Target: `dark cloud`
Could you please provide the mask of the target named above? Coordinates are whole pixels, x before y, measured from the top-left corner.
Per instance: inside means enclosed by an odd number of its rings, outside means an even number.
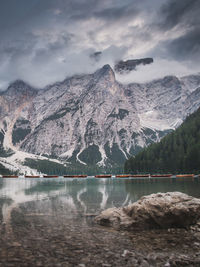
[[[163,36],[165,35],[168,37],[158,43],[152,50],[152,54],[165,58],[181,61],[188,61],[189,64],[193,63],[197,65],[199,64],[200,54],[200,14],[200,0],[170,0],[162,5],[157,14],[158,14],[155,23],[152,28],[152,33],[156,32]]]
[[[200,55],[200,26],[189,32],[188,33],[170,42],[167,47],[169,52],[170,52],[173,57],[180,60],[187,60],[198,63],[199,65]]]
[[[125,20],[129,20],[131,16],[133,19],[134,15],[135,17],[138,16],[139,12],[136,6],[134,5],[126,4],[128,5],[116,7],[111,7],[104,9],[101,10],[97,12],[94,12],[94,16],[100,18],[110,21],[117,20],[121,20],[121,19]]]
[[[163,57],[180,61],[197,61],[199,53],[199,31],[200,19],[199,0],[120,0],[24,0],[0,0],[0,32],[1,36],[0,49],[0,86],[18,78],[26,79],[30,83],[39,87],[63,78],[67,75],[72,75],[78,72],[91,72],[107,63],[113,65],[116,61],[144,57]],[[103,52],[97,60],[91,60],[91,55],[98,51]]]
[[[9,30],[15,29],[20,26],[25,27],[28,22],[36,16],[39,16],[42,12],[44,15],[44,11],[47,10],[49,5],[52,0],[49,0],[49,4],[47,6],[47,0],[39,1],[41,0],[29,0],[31,1],[23,0],[1,0],[0,5],[0,31],[8,34],[7,30],[11,31]]]
[[[161,8],[160,13],[161,19],[162,17],[162,22],[160,25],[161,29],[168,30],[180,24],[191,27],[196,25],[199,24],[200,20],[199,14],[200,8],[200,1],[198,0],[171,0],[164,4]]]
[[[61,33],[60,37],[59,35],[56,41],[51,42],[47,43],[44,47],[35,49],[32,61],[36,63],[41,63],[49,61],[53,57],[59,56],[62,52],[63,50],[64,49],[68,47],[71,40],[72,37],[73,39],[73,34]]]

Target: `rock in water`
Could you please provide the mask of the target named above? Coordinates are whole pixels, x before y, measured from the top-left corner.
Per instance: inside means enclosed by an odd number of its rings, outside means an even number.
[[[170,192],[166,193],[162,193],[152,194],[151,195],[142,197],[141,199],[134,203],[125,207],[119,208],[111,208],[104,211],[99,214],[95,219],[96,222],[101,225],[113,227],[119,230],[123,229],[126,230],[142,230],[162,228],[183,228],[195,224],[200,217],[200,199],[194,198],[185,194],[178,192]]]

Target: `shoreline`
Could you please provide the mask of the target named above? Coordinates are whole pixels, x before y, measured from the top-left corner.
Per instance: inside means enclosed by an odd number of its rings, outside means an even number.
[[[1,234],[0,241],[0,266],[25,266],[29,265],[40,266],[78,266],[83,267],[100,266],[104,267],[115,266],[187,266],[200,266],[200,224],[187,230],[185,229],[166,229],[138,231],[133,233],[115,230],[101,226],[95,224],[92,218],[77,213],[74,217],[69,218],[66,214],[59,213],[59,211],[55,214],[37,214],[34,210],[34,202],[24,204],[20,204],[20,206],[12,211],[11,216],[12,236],[7,235],[4,231],[5,224],[1,224],[0,228]]]

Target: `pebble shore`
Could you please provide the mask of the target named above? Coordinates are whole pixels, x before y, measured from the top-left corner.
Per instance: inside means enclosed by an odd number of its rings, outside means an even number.
[[[115,266],[139,267],[158,266],[163,266],[167,267],[174,266],[200,266],[200,225],[187,229],[176,229],[139,231],[134,233],[118,231],[97,225],[93,222],[93,215],[85,216],[81,214],[74,214],[70,217],[58,211],[54,214],[45,213],[39,214],[32,210],[31,203],[26,203],[12,210],[10,228],[6,228],[5,223],[1,223],[0,228],[1,233],[0,238],[0,266],[4,267],[7,266],[65,266],[70,267],[74,266],[85,267],[100,266],[104,267]]]

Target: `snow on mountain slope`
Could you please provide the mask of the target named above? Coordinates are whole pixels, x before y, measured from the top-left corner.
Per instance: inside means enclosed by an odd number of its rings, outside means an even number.
[[[2,151],[9,148],[16,152],[20,150],[33,155],[46,156],[69,162],[78,162],[84,164],[104,166],[123,163],[127,157],[138,152],[141,148],[159,140],[168,132],[178,127],[187,115],[195,111],[200,105],[200,75],[192,75],[178,79],[174,76],[169,76],[144,84],[133,83],[128,85],[123,85],[116,81],[114,72],[108,64],[90,75],[77,75],[38,91],[20,81],[14,83],[4,92],[0,96],[1,111],[0,116],[0,142]]]

